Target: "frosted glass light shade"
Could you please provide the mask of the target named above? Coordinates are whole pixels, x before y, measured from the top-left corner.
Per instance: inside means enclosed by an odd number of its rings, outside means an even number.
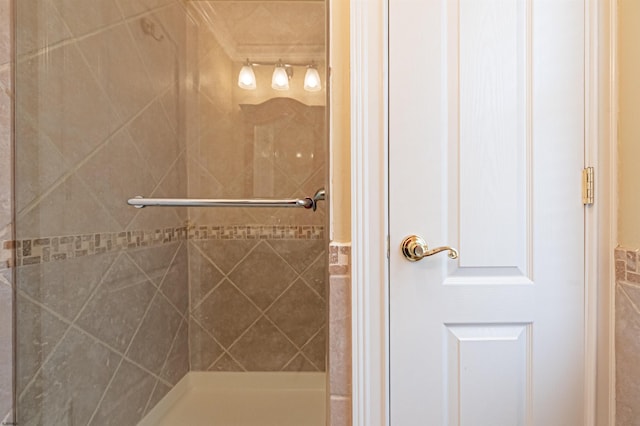
[[[272,80],[272,88],[276,90],[289,90],[289,77],[285,68],[283,65],[276,65],[273,73]]]
[[[246,64],[241,68],[238,78],[238,86],[243,89],[252,90],[256,89],[256,79],[255,74],[253,68],[250,64]]]
[[[309,66],[306,71],[304,82],[304,88],[306,91],[315,92],[319,91],[322,89],[320,77],[317,69],[313,66]]]

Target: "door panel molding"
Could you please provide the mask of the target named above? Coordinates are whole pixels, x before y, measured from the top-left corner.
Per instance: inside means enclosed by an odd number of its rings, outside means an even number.
[[[467,424],[524,425],[533,408],[532,391],[531,362],[533,358],[532,339],[532,323],[517,324],[445,324],[445,334],[447,353],[445,359],[448,371],[448,424],[454,425]],[[491,397],[487,400],[487,389],[491,389]],[[500,350],[494,351],[492,346],[501,346]],[[495,357],[496,352],[501,356]]]
[[[352,313],[353,323],[353,425],[388,425],[388,271],[386,238],[388,217],[387,134],[387,22],[388,6],[386,0],[351,0],[351,45],[352,185],[353,297]],[[585,405],[598,408],[587,418],[587,425],[614,425],[615,372],[613,348],[612,289],[613,269],[611,260],[616,242],[616,180],[616,88],[615,73],[616,43],[616,1],[585,0],[587,49],[586,54],[587,81],[586,138],[586,162],[596,167],[596,204],[587,210],[586,273],[588,287],[585,311],[587,330],[586,342],[588,357],[585,374],[588,378]]]

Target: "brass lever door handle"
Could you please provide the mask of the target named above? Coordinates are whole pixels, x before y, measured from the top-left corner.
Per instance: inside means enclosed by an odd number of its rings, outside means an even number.
[[[429,250],[427,245],[424,239],[415,235],[411,235],[404,239],[401,245],[402,252],[406,259],[410,261],[418,261],[424,258],[444,251],[448,251],[448,257],[452,259],[457,259],[459,255],[458,251],[454,248],[447,246],[439,247]]]

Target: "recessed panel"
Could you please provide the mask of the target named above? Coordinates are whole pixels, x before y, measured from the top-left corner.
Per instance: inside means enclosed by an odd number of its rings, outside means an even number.
[[[514,426],[526,424],[527,415],[529,408],[530,333],[531,325],[527,324],[447,325],[445,333],[446,347],[448,411],[449,420],[446,424],[465,426],[488,426],[505,425]]]
[[[529,110],[528,83],[529,43],[528,6],[526,0],[460,0],[458,12],[458,27],[458,85],[459,183],[460,267],[517,267],[526,275],[529,178],[529,142],[528,120]]]

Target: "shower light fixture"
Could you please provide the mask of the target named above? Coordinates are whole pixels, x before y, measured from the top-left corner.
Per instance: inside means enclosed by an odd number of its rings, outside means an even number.
[[[252,90],[256,89],[256,79],[252,64],[251,64],[247,58],[246,62],[243,66],[240,71],[238,78],[238,86],[243,89]]]
[[[274,62],[251,62],[248,58],[240,70],[238,77],[238,86],[243,89],[248,90],[254,90],[257,86],[256,77],[254,71],[254,67],[259,66],[274,66],[271,87],[275,90],[282,91],[290,89],[290,82],[294,73],[294,67],[306,67],[306,71],[304,79],[304,90],[311,92],[322,91],[321,79],[317,68],[314,62],[310,63],[285,63],[281,60]]]

